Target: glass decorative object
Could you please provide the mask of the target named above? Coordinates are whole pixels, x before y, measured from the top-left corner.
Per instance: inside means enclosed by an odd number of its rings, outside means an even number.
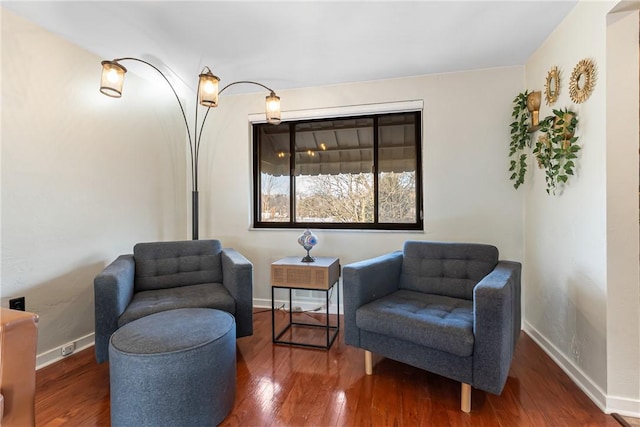
[[[317,236],[314,234],[307,228],[298,238],[298,242],[307,252],[306,256],[302,258],[301,262],[313,262],[316,260],[310,256],[309,251],[318,243]]]

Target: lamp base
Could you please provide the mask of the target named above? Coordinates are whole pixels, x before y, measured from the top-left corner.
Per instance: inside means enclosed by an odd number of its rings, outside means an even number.
[[[199,194],[197,190],[193,190],[192,193],[192,240],[199,240],[198,224],[199,226]]]
[[[311,257],[309,253],[309,250],[307,250],[307,255],[301,259],[301,263],[302,262],[308,263],[315,262],[315,258]]]

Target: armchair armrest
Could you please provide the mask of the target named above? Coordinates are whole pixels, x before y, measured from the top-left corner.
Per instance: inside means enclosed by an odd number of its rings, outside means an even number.
[[[223,278],[223,284],[236,301],[236,333],[237,337],[247,336],[252,335],[253,331],[253,298],[252,292],[253,278],[253,266],[250,261],[236,250],[228,248],[224,248],[221,253]]]
[[[397,251],[377,257],[343,266],[344,317],[345,325],[345,343],[359,347],[359,331],[356,325],[356,310],[367,303],[396,291],[398,288],[403,256],[402,251]]]
[[[521,264],[517,262],[505,261],[500,261],[493,271],[479,282],[474,289],[474,330],[475,342],[473,356],[473,386],[480,389],[496,394],[501,393],[507,378],[520,328],[520,286]]]
[[[132,254],[120,256],[94,278],[95,314],[95,350],[97,362],[101,363],[108,360],[108,347],[110,335],[118,328],[117,321],[133,298],[134,284],[135,262]]]

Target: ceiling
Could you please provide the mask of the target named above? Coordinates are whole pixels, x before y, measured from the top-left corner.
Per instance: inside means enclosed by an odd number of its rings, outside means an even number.
[[[132,56],[147,60],[162,69],[180,90],[196,89],[198,75],[205,65],[221,78],[222,85],[238,80],[256,80],[276,90],[402,77],[496,67],[522,65],[576,4],[577,0],[535,1],[318,1],[76,1],[3,1],[1,6],[41,26],[104,59]],[[238,85],[229,89],[228,94],[262,90],[256,86]],[[126,62],[127,69],[144,76],[144,66]]]

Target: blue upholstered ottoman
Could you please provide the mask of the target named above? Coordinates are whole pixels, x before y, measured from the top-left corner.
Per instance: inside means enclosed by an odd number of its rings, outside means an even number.
[[[236,386],[236,331],[234,317],[225,311],[202,308],[190,308],[165,311],[147,316],[124,325],[111,336],[109,346],[111,411],[111,426],[203,426],[218,425],[228,414],[234,405]]]

